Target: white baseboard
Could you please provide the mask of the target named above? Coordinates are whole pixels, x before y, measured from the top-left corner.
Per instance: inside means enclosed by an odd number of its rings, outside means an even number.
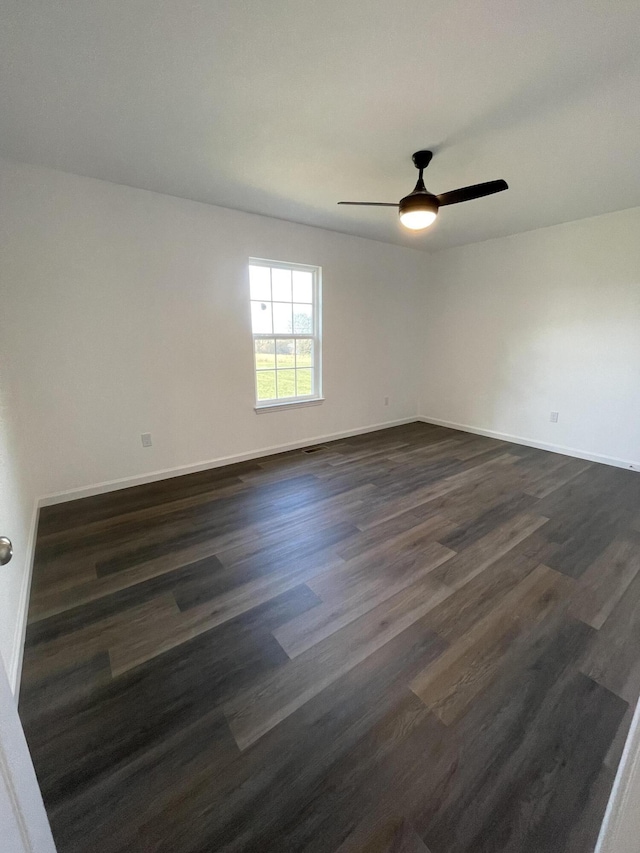
[[[536,448],[560,454],[635,471],[640,471],[640,461],[626,460],[585,451],[560,445],[556,445],[532,439],[477,427],[425,416],[418,416],[416,420],[427,423],[502,440],[522,445]]]
[[[35,499],[33,507],[25,556],[25,566],[18,608],[18,616],[14,635],[13,652],[9,665],[7,675],[16,703],[18,703],[27,624],[29,601],[33,571],[40,504],[38,499]]]
[[[329,441],[337,440],[419,421],[417,415],[406,418],[324,435],[309,437],[299,441],[266,447],[261,449],[222,457],[187,465],[175,467],[63,491],[42,496],[39,500],[39,506],[42,507],[105,493],[133,486],[146,484],[160,480],[252,460]]]

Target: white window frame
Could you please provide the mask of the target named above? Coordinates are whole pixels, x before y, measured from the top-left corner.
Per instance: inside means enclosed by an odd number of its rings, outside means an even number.
[[[312,274],[313,329],[311,334],[278,333],[268,334],[257,334],[252,332],[252,351],[254,382],[255,411],[259,413],[320,404],[325,399],[322,395],[322,270],[320,266],[287,262],[250,257],[248,266],[259,266],[307,272]],[[310,395],[264,400],[258,400],[257,372],[255,358],[255,340],[275,340],[279,339],[312,340],[314,347],[313,380],[314,393]],[[251,301],[249,293],[249,305]]]

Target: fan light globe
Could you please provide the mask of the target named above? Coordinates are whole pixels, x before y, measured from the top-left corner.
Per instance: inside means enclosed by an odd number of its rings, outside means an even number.
[[[438,212],[431,209],[412,209],[400,213],[400,222],[406,227],[412,230],[423,230],[432,224],[435,220]]]
[[[426,191],[421,178],[420,178],[413,192],[399,201],[399,215],[401,223],[409,229],[417,231],[425,229],[433,223],[437,216],[439,205],[437,197]]]

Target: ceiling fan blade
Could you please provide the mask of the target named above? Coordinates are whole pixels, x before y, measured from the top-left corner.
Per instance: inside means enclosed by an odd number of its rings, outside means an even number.
[[[508,189],[508,184],[503,180],[496,180],[457,189],[437,196],[438,201],[440,206],[455,204],[490,195]]]
[[[398,207],[398,203],[390,203],[368,202],[359,202],[341,201],[337,204],[347,205],[370,206]]]

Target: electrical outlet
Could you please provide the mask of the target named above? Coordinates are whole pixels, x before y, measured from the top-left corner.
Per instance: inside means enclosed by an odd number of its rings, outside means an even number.
[[[384,404],[385,406],[389,406],[389,398],[390,397],[386,396],[384,398]]]
[[[559,416],[559,412],[555,412],[553,411],[551,412],[550,413],[550,422],[555,423],[559,422],[558,421]]]
[[[141,436],[142,446],[144,447],[148,447],[152,446],[152,440],[151,433],[142,433]]]

